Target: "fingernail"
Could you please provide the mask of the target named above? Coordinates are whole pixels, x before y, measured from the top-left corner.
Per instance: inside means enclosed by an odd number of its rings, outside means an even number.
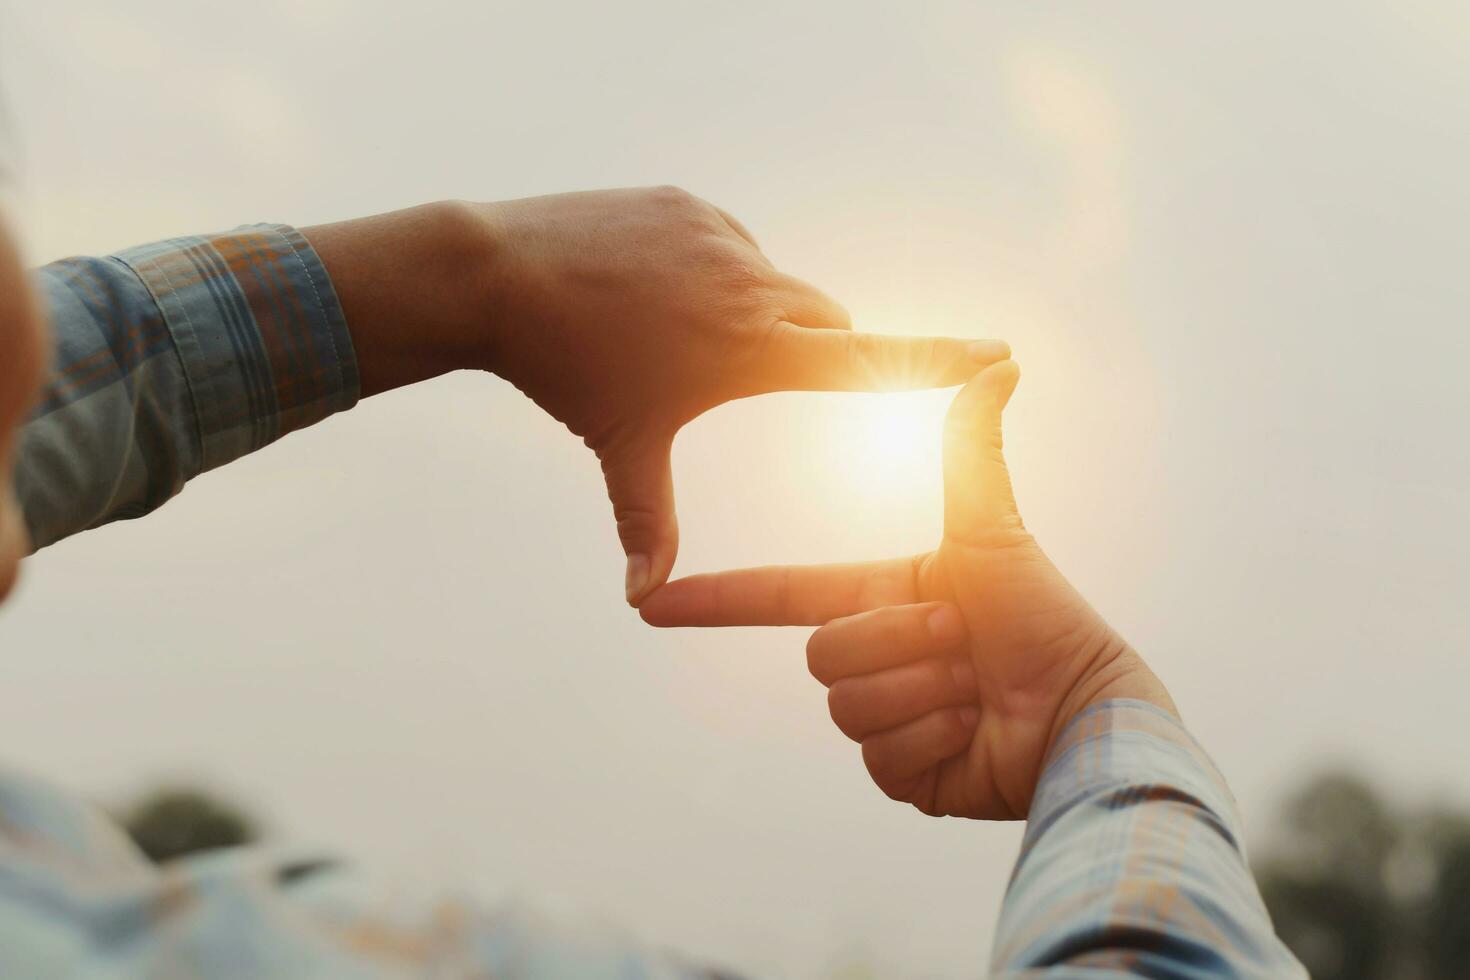
[[[1000,340],[982,340],[969,343],[967,349],[970,357],[975,361],[988,363],[1003,360],[1010,356],[1011,351],[1007,342]]]
[[[953,676],[957,693],[966,697],[974,696],[978,691],[976,676],[973,665],[967,661],[957,660],[952,663]]]
[[[972,705],[967,705],[959,709],[959,716],[962,723],[966,728],[974,727],[978,723],[979,715],[979,709]]]
[[[625,591],[627,602],[632,606],[636,607],[639,598],[648,581],[649,573],[649,561],[648,556],[641,554],[628,555],[625,577]]]
[[[942,605],[929,615],[927,621],[927,626],[932,637],[942,643],[953,643],[961,639],[965,633],[965,626],[958,612],[952,605]]]

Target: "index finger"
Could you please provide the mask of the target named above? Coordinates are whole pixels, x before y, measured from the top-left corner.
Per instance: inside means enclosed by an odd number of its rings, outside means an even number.
[[[1011,356],[1008,345],[1004,341],[872,334],[830,329],[808,329],[785,321],[772,325],[761,356],[753,361],[743,394],[751,395],[779,391],[899,391],[952,386],[964,383],[984,367]]]
[[[643,619],[652,626],[820,625],[835,619],[884,606],[917,602],[916,576],[922,555],[874,562],[796,566],[771,566],[695,575],[668,583],[645,598],[638,609]]]

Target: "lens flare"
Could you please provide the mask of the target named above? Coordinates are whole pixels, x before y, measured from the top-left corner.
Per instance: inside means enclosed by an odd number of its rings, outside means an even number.
[[[942,432],[945,413],[955,392],[951,390],[852,395],[842,414],[843,427],[836,440],[844,457],[839,463],[853,492],[878,502],[911,506],[914,500],[930,500],[942,485]]]

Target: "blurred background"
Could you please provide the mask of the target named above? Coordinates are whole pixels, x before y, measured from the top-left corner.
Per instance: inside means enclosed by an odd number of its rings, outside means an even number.
[[[738,215],[777,264],[840,297],[863,330],[1007,337],[1026,373],[1008,416],[1008,452],[1027,523],[1079,587],[1150,660],[1234,786],[1280,927],[1320,977],[1430,977],[1470,911],[1470,774],[1464,764],[1470,465],[1465,227],[1470,223],[1470,11],[1430,0],[1277,4],[799,3],[414,3],[266,0],[253,4],[0,2],[0,60],[16,210],[34,262],[266,219],[305,225],[448,197],[493,199],[591,187],[675,182]],[[156,855],[255,836],[350,857],[399,887],[452,886],[579,910],[739,970],[778,977],[960,977],[980,974],[1021,828],[927,819],[876,792],[804,668],[804,631],[652,632],[621,603],[622,559],[594,458],[506,384],[463,374],[384,396],[196,482],[155,516],[69,540],[39,555],[0,621],[0,754],[118,810]],[[938,394],[780,395],[727,406],[686,428],[675,450],[685,573],[755,563],[862,559],[927,549],[939,537]]]

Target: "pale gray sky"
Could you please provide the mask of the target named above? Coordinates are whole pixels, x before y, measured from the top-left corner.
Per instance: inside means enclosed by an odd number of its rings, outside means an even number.
[[[19,144],[23,224],[34,261],[263,219],[309,224],[450,196],[488,199],[598,186],[676,182],[736,213],[780,264],[842,298],[862,329],[1007,337],[1027,374],[1008,415],[1008,447],[1024,514],[1058,563],[1153,663],[1232,782],[1259,841],[1280,793],[1324,760],[1348,760],[1397,790],[1470,800],[1464,744],[1470,483],[1466,229],[1470,221],[1470,13],[1450,2],[1045,5],[1041,4],[265,2],[250,4],[69,2],[0,5],[0,66]],[[163,776],[201,776],[258,804],[284,840],[329,843],[396,879],[549,895],[628,923],[644,934],[767,976],[823,977],[858,959],[893,977],[962,977],[979,973],[1019,829],[921,818],[871,788],[855,748],[831,727],[798,630],[653,633],[621,604],[621,557],[593,458],[505,383],[468,374],[383,397],[194,484],[156,516],[73,539],[38,556],[0,629],[0,749],[7,759],[109,800]],[[749,563],[874,557],[926,548],[938,538],[938,396],[777,396],[726,407],[687,429],[676,451],[685,572]],[[869,444],[873,428],[913,438],[917,448]]]

